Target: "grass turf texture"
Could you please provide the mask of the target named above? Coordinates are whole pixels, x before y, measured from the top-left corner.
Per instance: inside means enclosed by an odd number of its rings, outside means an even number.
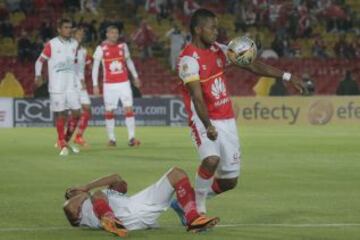
[[[129,239],[241,239],[311,240],[360,239],[360,173],[360,155],[359,150],[360,128],[356,126],[350,127],[269,127],[265,126],[249,127],[242,126],[240,130],[243,155],[240,182],[236,189],[209,201],[208,206],[209,215],[215,215],[221,217],[221,225],[210,232],[198,235],[188,233],[178,225],[178,219],[171,210],[163,214],[160,219],[161,228],[156,230],[130,232]],[[117,172],[129,182],[129,193],[134,193],[144,188],[158,179],[172,166],[182,167],[188,172],[192,180],[199,162],[191,141],[188,128],[145,127],[137,129],[137,134],[142,141],[142,146],[137,149],[127,148],[126,129],[117,127],[118,145],[117,149],[110,149],[105,146],[106,141],[105,128],[89,128],[86,135],[91,147],[83,150],[78,156],[72,155],[65,159],[58,157],[58,151],[52,147],[55,142],[55,129],[24,128],[0,130],[0,203],[0,240],[23,239],[77,239],[114,239],[113,235],[100,231],[71,228],[66,221],[61,208],[64,200],[64,190],[70,186],[83,183],[106,174]],[[320,225],[318,224],[356,224],[354,225]]]

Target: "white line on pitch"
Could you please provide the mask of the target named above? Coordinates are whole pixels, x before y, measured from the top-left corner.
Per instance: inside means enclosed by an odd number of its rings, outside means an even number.
[[[227,228],[236,227],[269,227],[288,228],[315,228],[320,227],[318,228],[327,227],[360,227],[360,223],[336,223],[310,224],[275,224],[265,223],[263,224],[221,224],[216,226],[219,227]]]
[[[348,227],[360,227],[360,223],[339,223],[307,224],[266,224],[268,223],[260,224],[244,224],[238,223],[240,224],[220,224],[216,227],[223,228],[245,227],[274,228],[327,228]],[[52,227],[20,227],[4,228],[0,228],[0,232],[23,232],[44,231],[49,231],[70,230],[74,230],[79,228],[65,227],[58,227],[54,226]],[[181,226],[177,225],[162,225],[163,228],[181,228]]]

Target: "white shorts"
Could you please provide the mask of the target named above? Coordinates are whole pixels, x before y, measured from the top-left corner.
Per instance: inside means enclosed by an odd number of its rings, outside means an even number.
[[[77,91],[67,91],[69,92],[59,93],[50,93],[50,108],[52,112],[61,112],[69,109],[74,110],[78,110],[81,108],[79,92]]]
[[[212,124],[216,129],[218,133],[218,137],[216,141],[211,141],[207,136],[206,130],[204,126],[197,116],[193,117],[192,132],[192,137],[195,144],[201,161],[210,156],[216,156],[220,157],[220,161],[219,165],[217,169],[216,176],[220,178],[225,178],[225,179],[238,177],[240,173],[240,159],[241,155],[238,134],[235,119],[219,120],[211,120]]]
[[[160,216],[160,214],[168,209],[173,196],[174,190],[169,181],[166,174],[154,184],[134,195],[130,197],[115,191],[107,189],[103,190],[103,191],[107,196],[111,207],[116,217],[120,219],[128,230],[136,230],[152,228],[156,228],[159,226],[157,220]],[[100,228],[101,226],[99,220],[93,211],[91,200],[87,199],[83,204],[82,208],[80,225],[92,228]]]
[[[107,111],[111,111],[117,109],[119,100],[121,101],[123,107],[132,107],[133,105],[133,97],[130,83],[128,80],[127,82],[119,83],[108,84],[104,84],[103,94],[104,96],[105,110]]]
[[[83,90],[85,89],[79,91],[80,97],[80,101],[81,105],[90,105],[91,103],[90,98],[88,94],[87,90]]]

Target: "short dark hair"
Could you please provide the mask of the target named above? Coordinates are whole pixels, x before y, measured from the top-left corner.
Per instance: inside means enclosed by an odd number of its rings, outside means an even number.
[[[57,25],[58,28],[60,28],[65,24],[69,23],[72,24],[72,21],[70,19],[64,18],[60,18],[62,19],[58,20]]]
[[[111,30],[116,29],[120,32],[119,28],[115,25],[112,24],[106,27],[106,33],[110,31]]]
[[[216,16],[212,11],[205,9],[201,8],[197,10],[196,10],[191,17],[190,22],[190,31],[193,36],[195,33],[195,29],[201,22],[207,18],[215,18]]]

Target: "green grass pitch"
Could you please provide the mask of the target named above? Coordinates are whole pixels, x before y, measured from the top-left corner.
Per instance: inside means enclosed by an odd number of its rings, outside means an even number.
[[[215,215],[221,218],[220,226],[207,233],[196,235],[188,233],[178,225],[178,219],[171,210],[163,214],[160,219],[161,229],[131,232],[128,239],[182,239],[205,239],[308,240],[341,240],[360,239],[360,126],[286,127],[258,126],[254,127],[240,126],[239,130],[243,152],[240,181],[237,189],[215,198],[208,202],[209,215]],[[65,159],[59,158],[57,150],[52,147],[55,141],[55,129],[28,128],[0,129],[0,240],[22,239],[31,240],[64,239],[68,240],[115,239],[115,237],[102,231],[71,228],[65,219],[62,210],[64,191],[69,186],[84,183],[94,178],[107,174],[117,172],[129,181],[129,193],[135,193],[157,180],[169,167],[176,166],[184,168],[192,178],[199,162],[191,141],[188,128],[150,127],[139,127],[136,133],[142,141],[142,146],[137,149],[131,149],[126,146],[126,129],[117,127],[118,145],[117,149],[107,149],[106,144],[105,128],[89,128],[86,135],[91,147],[83,150],[79,155],[71,155]]]

